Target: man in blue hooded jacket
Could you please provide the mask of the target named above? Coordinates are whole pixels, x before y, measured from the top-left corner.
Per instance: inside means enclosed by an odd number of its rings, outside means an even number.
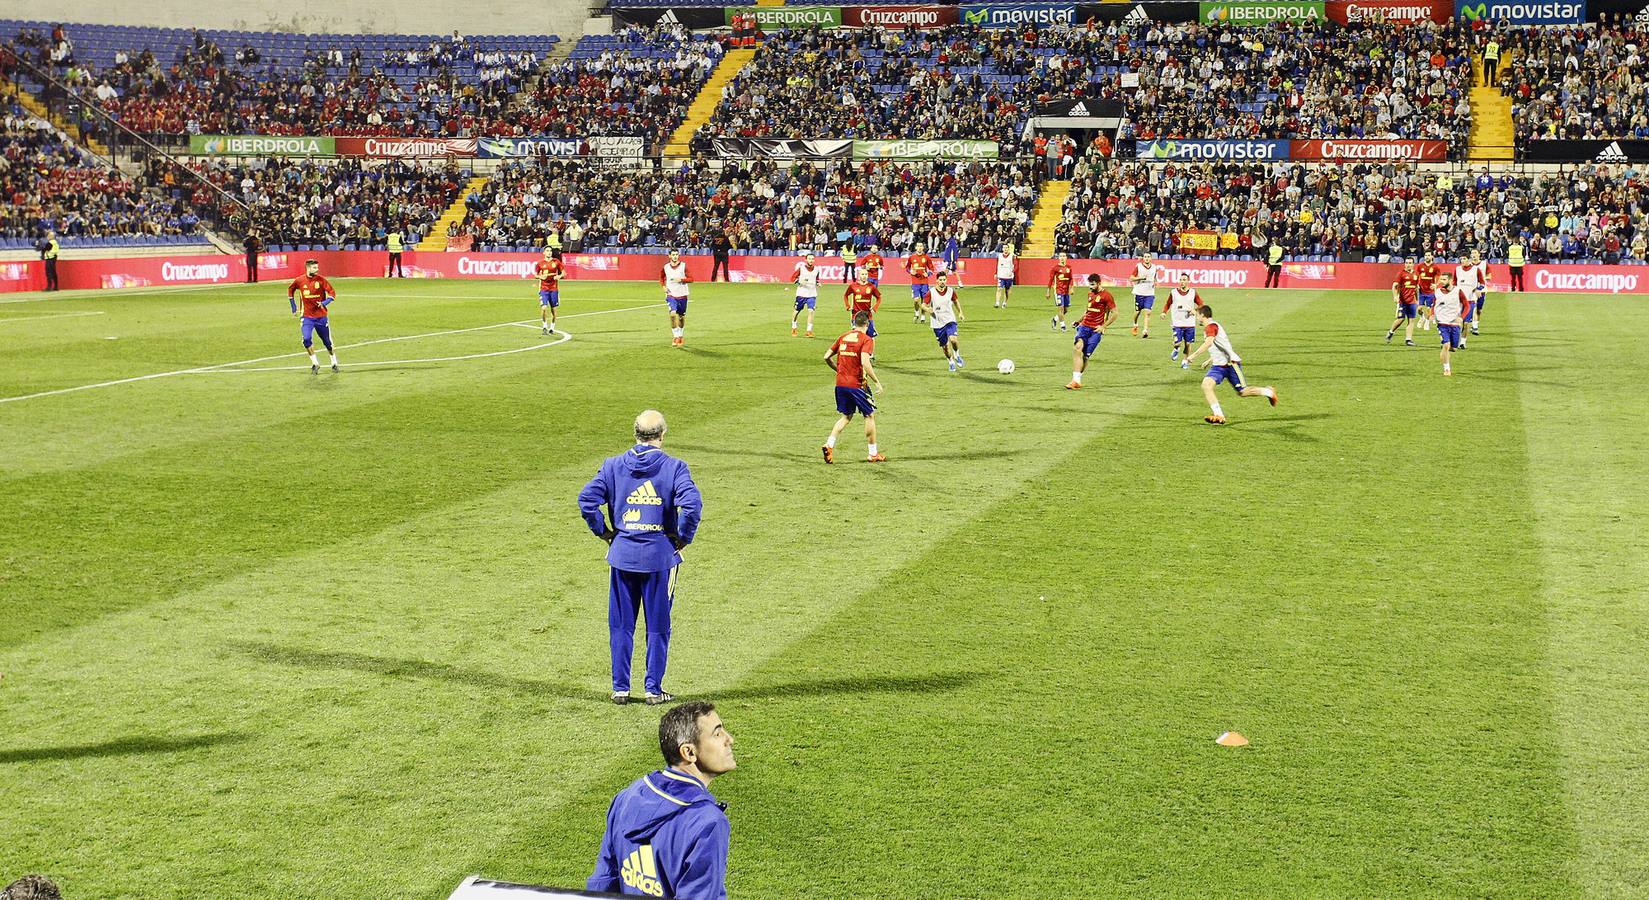
[[[646,647],[645,701],[651,706],[675,700],[663,687],[670,634],[670,616],[680,549],[692,542],[701,518],[701,497],[685,463],[668,455],[661,449],[667,423],[657,410],[646,410],[636,418],[634,430],[636,445],[625,453],[607,459],[578,496],[579,509],[592,532],[611,546],[606,557],[610,567],[609,616],[613,703],[623,704],[630,701],[630,671],[637,612],[644,612],[647,632]]]
[[[736,768],[732,739],[711,702],[693,701],[674,707],[662,717],[659,728],[660,747],[668,767],[639,778],[615,796],[607,814],[606,827],[595,870],[586,883],[587,890],[692,900],[724,900],[731,827],[723,805],[707,790],[709,781]]]

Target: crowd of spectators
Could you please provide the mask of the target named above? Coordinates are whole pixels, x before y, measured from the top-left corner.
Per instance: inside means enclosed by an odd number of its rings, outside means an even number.
[[[1056,235],[1057,247],[1084,258],[1126,257],[1145,251],[1178,254],[1177,236],[1185,230],[1218,232],[1223,257],[1263,257],[1271,243],[1281,243],[1291,257],[1325,256],[1349,260],[1415,258],[1427,252],[1455,259],[1474,247],[1490,258],[1503,258],[1511,240],[1522,239],[1534,260],[1644,261],[1649,232],[1649,172],[1629,167],[1596,166],[1579,171],[1518,175],[1482,173],[1459,177],[1400,164],[1339,166],[1290,163],[1238,164],[1171,164],[1098,162],[1081,164]]]
[[[614,172],[580,162],[548,161],[512,165],[498,172],[480,195],[469,198],[470,214],[454,234],[472,234],[481,245],[516,248],[544,246],[552,230],[565,238],[565,228],[576,221],[583,243],[592,247],[708,246],[712,237],[725,233],[734,248],[766,250],[827,249],[848,241],[903,251],[920,242],[936,248],[954,236],[965,251],[990,252],[1023,241],[1035,200],[1039,172],[1033,162],[967,162],[897,163],[881,161],[822,163],[760,160],[730,163],[719,169],[702,160],[662,171]]]
[[[312,244],[360,250],[383,246],[388,232],[399,232],[409,247],[421,240],[457,197],[469,174],[450,162],[426,165],[397,161],[318,161],[275,158],[250,162],[208,161],[197,164],[197,170],[221,190],[222,194],[160,162],[152,165],[148,177],[178,199],[210,212],[213,221],[238,234],[256,232],[265,244]],[[249,213],[224,193],[246,205]]]
[[[1469,134],[1471,69],[1468,31],[1454,26],[1316,23],[1255,27],[1215,24],[1124,23],[1018,31],[961,25],[925,30],[780,31],[769,36],[753,62],[725,89],[712,121],[695,136],[700,149],[715,137],[910,139],[980,138],[1017,146],[1026,120],[1038,104],[1056,98],[1097,97],[1123,101],[1129,118],[1123,137],[1291,138],[1382,137],[1444,140],[1461,149]]]
[[[38,239],[49,230],[66,239],[197,234],[199,219],[190,203],[149,192],[108,165],[94,159],[44,123],[9,103],[0,129],[0,194],[6,202],[0,212],[0,237]]]
[[[1611,17],[1605,12],[1603,22],[1574,26],[1503,29],[1498,37],[1510,49],[1510,61],[1500,69],[1499,86],[1513,101],[1516,141],[1600,139],[1649,139],[1649,25],[1624,16]]]

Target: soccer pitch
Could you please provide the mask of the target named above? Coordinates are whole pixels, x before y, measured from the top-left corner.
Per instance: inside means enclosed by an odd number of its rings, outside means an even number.
[[[1485,329],[1443,379],[1431,331],[1412,349],[1381,343],[1392,305],[1385,294],[1204,290],[1256,383],[1277,385],[1280,407],[1220,392],[1231,426],[1208,427],[1196,377],[1169,363],[1166,322],[1145,342],[1114,326],[1075,393],[1070,390],[1070,335],[1051,332],[1041,287],[1021,287],[1006,311],[982,288],[964,289],[963,373],[948,373],[929,329],[910,323],[907,290],[890,286],[879,323],[881,465],[866,465],[857,423],[828,467],[817,450],[835,417],[824,351],[845,326],[837,287],[824,290],[817,339],[790,338],[787,285],[694,286],[685,350],[673,350],[657,285],[571,282],[563,286],[563,341],[538,335],[532,283],[342,280],[332,312],[344,372],[309,375],[281,284],[0,301],[0,875],[46,872],[73,897],[442,897],[466,874],[576,886],[589,874],[611,793],[658,764],[657,709],[608,703],[604,547],[581,524],[573,497],[603,457],[627,449],[633,415],[652,405],[670,418],[665,448],[687,460],[705,496],[705,521],[680,570],[668,689],[716,702],[738,743],[739,770],[714,784],[734,823],[729,888],[734,897],[1034,897],[1111,895],[1621,896],[1649,894],[1649,478],[1641,388],[1649,303],[1633,297],[1493,296]],[[1213,743],[1231,728],[1254,742],[1238,750]]]

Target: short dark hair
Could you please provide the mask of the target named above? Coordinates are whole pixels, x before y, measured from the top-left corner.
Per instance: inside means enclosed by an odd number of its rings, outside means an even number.
[[[57,885],[43,875],[32,874],[21,877],[0,891],[0,900],[61,900],[61,893]]]
[[[1091,285],[1098,285],[1100,281],[1100,276],[1096,273],[1087,275],[1087,283]]]
[[[1197,313],[1207,318],[1213,318],[1213,312],[1209,305],[1203,305],[1198,308]]]
[[[868,325],[870,318],[870,312],[863,310],[854,312],[852,321],[855,326],[862,327]]]
[[[318,265],[318,259],[313,258],[305,259],[305,265]]]
[[[681,745],[697,743],[698,737],[698,719],[715,711],[715,705],[708,701],[689,701],[673,707],[661,718],[659,726],[659,739],[661,752],[667,765],[675,765],[684,761],[680,751]]]

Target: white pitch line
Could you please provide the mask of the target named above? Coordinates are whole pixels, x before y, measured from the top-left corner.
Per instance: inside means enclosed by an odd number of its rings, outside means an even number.
[[[225,363],[143,375],[10,397],[0,397],[0,404],[17,402],[182,375],[195,374],[306,355],[302,351],[261,357]],[[372,340],[349,344],[339,345],[339,349],[350,349],[378,344],[457,334],[513,326],[521,322],[506,322],[491,325]],[[607,314],[662,307],[663,302],[639,306],[564,315],[562,319]]]
[[[375,366],[384,366],[471,360],[523,353],[559,345],[573,339],[572,333],[558,330],[556,340],[513,349],[484,353],[455,356],[361,362],[348,364],[346,368],[352,369]],[[309,364],[291,366],[215,367],[190,374],[226,374],[301,370],[310,368]]]
[[[60,318],[73,317],[84,317],[105,315],[104,311],[85,311],[81,312],[72,312],[48,314],[36,316],[15,316],[0,318],[0,322],[24,322],[43,321]]]

